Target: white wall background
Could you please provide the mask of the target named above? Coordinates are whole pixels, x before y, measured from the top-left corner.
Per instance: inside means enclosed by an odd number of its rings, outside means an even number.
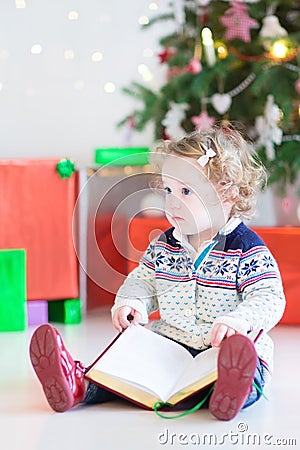
[[[154,77],[148,85],[158,85],[164,75],[157,54],[160,50],[159,37],[166,35],[166,28],[158,24],[141,31],[140,17],[157,15],[168,2],[162,0],[155,2],[159,10],[151,10],[154,2],[145,0],[0,0],[0,158],[72,157],[81,166],[93,164],[94,149],[101,146],[152,145],[152,133],[150,129],[142,133],[133,133],[129,142],[126,129],[116,129],[117,122],[139,105],[120,90],[134,80],[145,83],[138,69],[140,64],[146,64]],[[105,91],[105,83],[114,83],[115,90],[112,94]],[[31,54],[33,45],[41,45],[42,51],[38,54]],[[94,62],[92,56],[94,52],[101,52],[102,60]],[[78,20],[71,20],[67,17],[72,10],[78,13]],[[65,51],[73,52],[73,59],[65,59]],[[152,52],[153,56],[144,56]]]
[[[122,87],[128,86],[131,81],[138,81],[153,87],[160,85],[165,78],[164,67],[159,64],[159,38],[172,31],[174,26],[172,22],[159,23],[143,31],[139,22],[142,16],[151,17],[165,11],[168,7],[168,0],[0,0],[0,159],[20,158],[69,157],[74,159],[79,167],[93,165],[95,149],[102,146],[149,146],[153,144],[151,126],[143,133],[132,132],[131,136],[125,128],[119,129],[115,125],[140,104],[122,93]],[[258,216],[253,222],[259,225],[273,225],[274,213],[269,192],[259,197]],[[145,82],[138,68],[141,64],[145,64],[153,75],[153,80]],[[34,45],[41,45],[41,53],[35,55],[30,51]],[[113,83],[115,91],[111,93],[105,92],[106,83]],[[99,62],[91,59],[95,51],[101,53],[102,58]],[[78,20],[70,20],[69,15],[74,10],[78,15]],[[66,59],[65,51],[71,53],[73,59]]]

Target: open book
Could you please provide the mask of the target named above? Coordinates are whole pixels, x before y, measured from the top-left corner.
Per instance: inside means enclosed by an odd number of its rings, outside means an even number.
[[[210,348],[194,357],[181,345],[167,338],[155,333],[140,325],[132,325],[116,338],[89,368],[86,374],[87,379],[124,397],[131,401],[149,409],[153,409],[154,404],[159,401],[174,405],[189,397],[203,388],[213,383],[217,378],[217,366],[218,348]]]

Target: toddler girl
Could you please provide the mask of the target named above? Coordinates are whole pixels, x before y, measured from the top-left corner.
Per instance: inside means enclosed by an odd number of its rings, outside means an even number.
[[[165,213],[172,226],[157,239],[150,243],[137,268],[130,273],[117,293],[112,311],[112,320],[116,330],[121,331],[132,324],[147,324],[150,312],[159,311],[160,319],[151,324],[152,330],[181,344],[194,356],[212,346],[221,346],[218,361],[218,379],[209,401],[209,409],[214,416],[222,420],[230,420],[243,408],[248,407],[260,398],[263,387],[270,378],[273,359],[273,344],[267,333],[280,319],[284,310],[285,302],[281,280],[276,262],[264,242],[242,222],[253,214],[257,191],[264,179],[264,170],[257,160],[251,145],[238,130],[227,124],[222,124],[203,131],[190,134],[176,142],[165,141],[154,151],[153,160],[160,174],[159,186],[165,191]],[[115,395],[91,383],[85,389],[83,365],[73,360],[65,348],[57,331],[49,325],[43,325],[33,335],[30,350],[33,366],[42,384],[50,406],[57,411],[65,411],[79,402],[93,403],[106,401]],[[246,334],[263,331],[255,346]],[[195,396],[195,401],[200,401],[201,393]],[[41,355],[50,355],[43,361]],[[44,348],[47,341],[47,352]]]

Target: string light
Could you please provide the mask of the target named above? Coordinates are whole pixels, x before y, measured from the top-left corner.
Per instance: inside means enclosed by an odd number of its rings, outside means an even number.
[[[270,49],[270,54],[274,57],[280,59],[285,59],[288,53],[288,48],[284,40],[278,40],[274,42]]]
[[[158,8],[158,4],[155,2],[151,2],[149,5],[149,9],[153,11],[153,10],[157,10]]]
[[[146,16],[142,16],[138,19],[138,23],[141,25],[148,25],[149,23],[149,18]]]
[[[228,51],[226,45],[219,41],[215,43],[215,45],[217,53],[219,59],[226,59],[228,55]]]
[[[138,66],[138,70],[139,74],[143,77],[144,81],[149,81],[153,80],[153,75],[150,70],[148,66],[144,64],[139,64]]]
[[[91,58],[93,62],[97,62],[102,61],[103,57],[103,54],[101,52],[97,51],[95,51],[94,53],[93,51]]]
[[[286,52],[286,56],[283,57],[275,56],[271,48],[269,53],[263,53],[259,55],[246,55],[241,53],[234,48],[233,47],[229,47],[229,52],[239,58],[245,61],[253,62],[257,61],[261,61],[265,59],[275,60],[279,60],[281,62],[288,62],[294,60],[300,52],[300,48],[295,48],[291,45],[288,45],[287,41],[284,41],[284,46],[285,46],[287,50]],[[275,45],[275,49],[280,49],[280,46]]]
[[[152,57],[154,53],[152,49],[148,48],[147,48],[143,50],[143,56],[146,57]]]
[[[42,46],[39,44],[34,44],[31,48],[31,53],[34,54],[41,54],[42,52]]]
[[[17,9],[24,9],[26,7],[26,3],[25,0],[15,0],[15,4]]]
[[[214,43],[213,39],[212,32],[208,27],[204,27],[201,33],[202,43],[206,60],[208,66],[211,67],[215,64],[216,60],[215,54]]]
[[[71,21],[75,21],[79,19],[79,15],[77,11],[72,10],[72,12],[71,10],[68,14],[68,19]]]
[[[107,93],[114,93],[116,89],[116,87],[113,82],[108,82],[106,83],[105,83],[104,87],[104,91]]]
[[[73,60],[75,55],[73,50],[66,50],[64,53],[64,59],[69,60]]]
[[[9,54],[8,50],[4,49],[5,50],[1,50],[0,53],[0,60],[4,60],[8,59],[9,55]]]

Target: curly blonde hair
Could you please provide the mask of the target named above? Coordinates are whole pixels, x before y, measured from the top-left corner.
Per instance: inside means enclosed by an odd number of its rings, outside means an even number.
[[[185,157],[189,157],[197,159],[206,154],[206,149],[209,147],[215,151],[216,155],[211,157],[203,169],[208,179],[212,182],[223,199],[229,199],[234,203],[231,212],[231,217],[236,216],[246,219],[251,218],[255,211],[256,200],[258,190],[265,186],[267,178],[266,172],[262,164],[259,160],[255,152],[254,147],[249,138],[242,130],[230,123],[224,121],[219,124],[199,132],[194,132],[177,141],[166,140],[156,147],[152,155],[152,162],[160,172],[162,165],[165,156],[170,154]]]

